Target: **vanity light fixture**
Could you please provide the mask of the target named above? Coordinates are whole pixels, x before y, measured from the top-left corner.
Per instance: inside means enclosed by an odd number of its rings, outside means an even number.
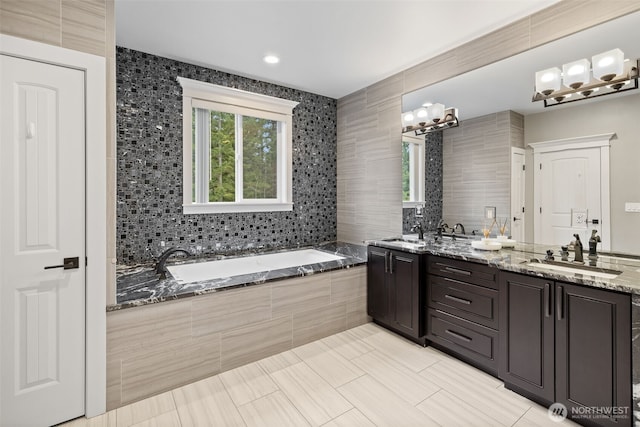
[[[437,123],[441,121],[445,118],[445,108],[443,104],[437,103],[435,103],[427,107],[428,115],[429,119],[435,123]]]
[[[576,89],[590,82],[590,62],[586,59],[583,59],[569,63],[563,65],[563,82],[564,86],[574,89]]]
[[[582,59],[562,65],[562,71],[557,67],[551,68],[536,72],[535,79],[535,91],[532,101],[544,101],[545,107],[592,98],[638,88],[639,68],[639,60],[625,60],[623,52],[618,48],[592,56],[591,62],[587,59]]]
[[[423,135],[430,132],[434,132],[459,126],[458,117],[458,110],[455,108],[447,108],[442,104],[435,103],[426,107],[424,106],[412,111],[405,112],[401,114],[402,130],[403,133],[410,132],[414,132],[416,136]]]
[[[556,91],[560,90],[561,86],[561,79],[562,73],[560,69],[556,67],[536,72],[535,78],[536,80],[536,89],[538,93],[542,93],[546,96]]]
[[[595,79],[608,82],[624,71],[624,53],[619,49],[615,49],[596,55],[592,56],[593,70],[593,75]]]
[[[428,112],[427,108],[423,107],[421,107],[414,111],[416,120],[419,122],[426,122],[428,119]]]
[[[416,122],[416,114],[412,111],[408,111],[410,112],[402,113],[401,117],[403,128],[408,127],[413,127]]]

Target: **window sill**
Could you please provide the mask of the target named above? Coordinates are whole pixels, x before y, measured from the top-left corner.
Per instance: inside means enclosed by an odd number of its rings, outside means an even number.
[[[403,201],[403,208],[414,208],[418,205],[425,205],[425,202],[423,201]]]
[[[272,202],[264,203],[222,203],[193,204],[183,205],[183,214],[207,214],[230,213],[263,212],[286,211],[293,211],[293,203],[276,203]]]

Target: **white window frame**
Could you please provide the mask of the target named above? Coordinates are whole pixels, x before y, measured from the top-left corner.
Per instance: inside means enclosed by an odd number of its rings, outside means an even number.
[[[186,78],[178,77],[177,79],[183,89],[183,214],[289,211],[293,210],[292,191],[292,112],[298,102],[216,85]],[[192,111],[194,107],[236,114],[236,119],[243,115],[278,121],[277,169],[278,195],[276,199],[244,199],[242,184],[242,150],[236,149],[236,200],[232,202],[201,202],[205,195],[199,193],[193,201],[192,148]],[[197,177],[201,184],[208,182],[208,172]],[[204,156],[208,151],[204,149]],[[203,188],[202,184],[196,187]]]
[[[409,151],[409,181],[410,201],[403,201],[403,208],[414,208],[418,205],[424,205],[425,201],[425,142],[424,137],[402,135],[402,143],[409,142],[412,147]]]

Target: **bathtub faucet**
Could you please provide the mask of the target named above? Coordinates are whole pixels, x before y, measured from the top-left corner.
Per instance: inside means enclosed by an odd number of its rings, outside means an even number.
[[[192,255],[188,250],[178,247],[171,247],[163,252],[158,258],[155,265],[155,272],[160,275],[160,279],[166,279],[167,269],[165,265],[168,258],[173,254],[180,252],[184,253],[188,255]]]

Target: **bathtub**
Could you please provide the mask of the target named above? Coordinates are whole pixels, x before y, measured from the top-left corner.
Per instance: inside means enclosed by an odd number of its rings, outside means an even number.
[[[237,288],[263,284],[269,282],[327,272],[366,264],[367,258],[366,246],[357,245],[341,242],[326,242],[317,246],[284,251],[234,256],[229,258],[189,259],[166,266],[170,273],[162,280],[151,265],[119,265],[116,271],[116,303],[108,306],[106,311],[112,311],[183,298]]]
[[[170,273],[179,284],[185,284],[249,274],[266,272],[274,270],[296,267],[345,259],[345,257],[314,249],[305,249],[285,252],[268,254],[195,263],[166,266]]]

